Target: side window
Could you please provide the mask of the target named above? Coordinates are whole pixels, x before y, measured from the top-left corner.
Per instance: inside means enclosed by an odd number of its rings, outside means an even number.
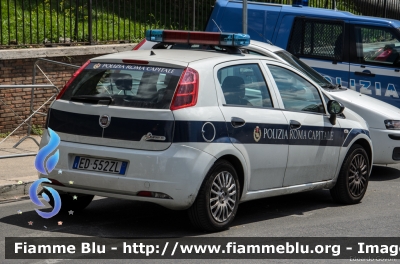
[[[400,51],[400,43],[399,38],[395,36],[389,28],[368,27],[362,26],[355,26],[356,48],[357,58],[357,62],[361,63],[378,64],[391,66],[394,65],[399,65],[400,59],[399,55]]]
[[[268,88],[258,64],[244,64],[240,65],[236,65],[223,68],[218,70],[217,74],[225,99],[227,105],[237,105],[261,107],[273,107]]]
[[[344,30],[344,22],[340,21],[333,21],[302,18],[295,18],[287,50],[291,53],[297,56],[325,59],[337,61],[343,60]]]
[[[277,66],[272,65],[268,65],[268,69],[269,68],[276,84],[282,99],[284,106],[286,110],[295,111],[305,111],[319,113],[325,113],[324,107],[321,99],[318,92],[317,88],[300,76],[293,72],[284,68]]]

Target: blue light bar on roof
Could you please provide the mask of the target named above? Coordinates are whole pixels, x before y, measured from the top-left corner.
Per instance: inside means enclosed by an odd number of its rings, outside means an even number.
[[[151,41],[158,42],[162,42],[163,38],[163,31],[165,30],[159,30],[155,29],[157,30],[146,30],[146,40]]]
[[[206,32],[190,31],[168,30],[163,30],[156,29],[152,30],[146,30],[146,40],[150,41],[159,42],[172,43],[195,44],[226,46],[246,46],[250,44],[250,36],[246,34],[234,33],[228,33]]]

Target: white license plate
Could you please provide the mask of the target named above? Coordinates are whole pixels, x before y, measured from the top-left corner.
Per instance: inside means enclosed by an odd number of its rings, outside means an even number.
[[[127,166],[127,162],[126,162],[115,160],[104,159],[87,157],[75,156],[73,165],[73,169],[93,171],[103,172],[123,175],[125,174]]]

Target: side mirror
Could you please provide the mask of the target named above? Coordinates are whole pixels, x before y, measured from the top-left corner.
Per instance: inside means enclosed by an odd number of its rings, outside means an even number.
[[[330,118],[329,119],[332,125],[335,125],[336,123],[336,116],[339,114],[343,113],[345,107],[339,102],[334,100],[329,100],[327,104],[328,112],[330,114]]]

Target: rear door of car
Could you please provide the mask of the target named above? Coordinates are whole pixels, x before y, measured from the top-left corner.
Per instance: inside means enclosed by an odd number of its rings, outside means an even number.
[[[259,60],[242,60],[218,64],[214,69],[214,74],[215,84],[217,88],[219,104],[225,119],[230,139],[234,146],[242,153],[246,160],[251,177],[248,186],[248,190],[252,191],[269,189],[281,187],[286,167],[288,151],[288,124],[286,119],[281,110],[275,108],[277,101],[274,91],[270,89],[271,84],[265,76],[265,72],[259,63]]]
[[[157,65],[157,63],[149,63],[145,65],[124,63],[120,61],[92,61],[74,78],[59,100],[54,101],[49,115],[48,126],[59,134],[63,141],[114,147],[148,150],[163,150],[168,148],[172,142],[174,123],[174,117],[170,107],[174,92],[184,69],[184,65]]]

